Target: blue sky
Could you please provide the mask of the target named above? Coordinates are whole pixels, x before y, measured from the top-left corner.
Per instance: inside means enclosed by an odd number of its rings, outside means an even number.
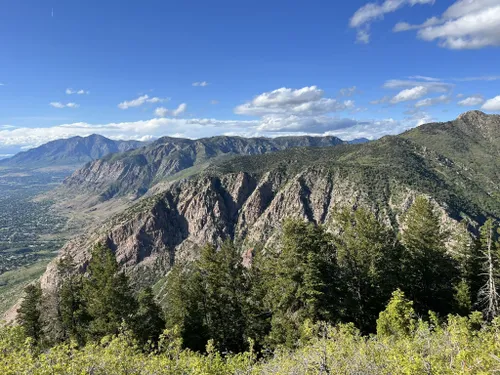
[[[174,135],[194,138],[221,134],[274,136],[296,134],[333,134],[345,139],[361,137],[376,138],[388,134],[394,134],[426,122],[450,120],[466,110],[481,109],[489,113],[500,113],[500,0],[465,0],[305,1],[284,0],[250,1],[123,1],[5,0],[0,15],[0,155],[13,153],[57,138],[98,133],[117,139],[149,139],[164,135]]]

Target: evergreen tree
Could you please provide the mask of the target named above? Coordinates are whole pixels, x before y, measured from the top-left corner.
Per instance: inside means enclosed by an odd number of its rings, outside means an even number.
[[[241,255],[232,242],[226,241],[218,251],[212,246],[206,246],[202,251],[198,264],[199,273],[201,277],[204,323],[210,338],[214,340],[220,350],[238,352],[243,350],[246,346],[245,337],[245,321],[243,313],[244,295],[244,282],[242,260]]]
[[[92,340],[98,340],[106,335],[114,334],[118,334],[120,326],[124,322],[131,325],[133,317],[136,311],[136,302],[129,286],[127,277],[123,272],[119,272],[117,263],[113,252],[108,248],[98,243],[93,249],[91,259],[88,268],[88,277],[84,279],[83,294],[87,311],[90,317],[91,321],[89,325],[88,335]]]
[[[458,271],[453,260],[447,253],[445,245],[447,234],[441,229],[440,220],[431,203],[424,197],[419,196],[406,214],[402,239],[405,249],[402,259],[403,272],[401,281],[401,285],[403,289],[414,303],[416,311],[421,314],[425,314],[430,310],[445,315],[453,311],[454,299],[455,292],[454,288],[459,278]]]
[[[377,335],[382,336],[409,336],[416,327],[417,320],[415,318],[415,312],[413,308],[413,302],[406,299],[405,294],[399,289],[392,294],[392,297],[384,311],[380,312],[379,318],[377,321]]]
[[[81,274],[75,272],[75,265],[72,257],[68,255],[62,258],[58,264],[58,272],[62,282],[59,291],[58,311],[60,317],[64,340],[72,339],[76,341],[79,345],[83,345],[85,341],[85,334],[90,318],[86,310],[83,292],[83,278]]]
[[[500,249],[500,245],[496,241],[496,237],[498,233],[498,229],[492,219],[490,217],[481,229],[481,235],[480,240],[481,246],[481,250],[484,259],[483,270],[483,274],[485,281],[484,286],[480,289],[479,296],[479,302],[484,308],[484,315],[487,320],[491,320],[500,314],[500,296],[498,293],[500,268],[500,261],[499,257]]]
[[[135,318],[134,331],[136,336],[141,344],[145,345],[149,342],[156,343],[165,328],[165,322],[162,317],[163,314],[161,309],[155,300],[152,288],[146,288],[140,292],[138,296],[138,309]]]
[[[299,329],[307,319],[312,322],[323,320],[332,320],[337,316],[334,301],[336,294],[336,274],[335,253],[331,237],[322,227],[300,221],[289,221],[284,224],[283,233],[282,248],[272,265],[274,269],[266,298],[272,312],[271,329],[269,340],[272,345],[278,345],[283,344],[290,347],[295,346],[299,337]]]
[[[169,275],[167,283],[166,309],[167,323],[167,328],[181,327],[184,345],[194,350],[203,350],[209,340],[213,340],[219,350],[225,352],[229,351],[236,352],[242,351],[246,346],[245,334],[246,326],[244,313],[245,293],[245,283],[241,255],[232,243],[226,241],[219,250],[212,246],[205,246],[202,250],[199,259],[192,265],[174,268]]]
[[[390,297],[391,293],[396,287],[396,274],[398,270],[397,263],[399,256],[399,246],[393,232],[379,223],[373,214],[362,207],[355,211],[344,209],[336,215],[340,230],[335,237],[338,261],[342,283],[344,320],[355,323],[361,330],[366,332],[373,331],[378,314]]]
[[[468,230],[466,223],[464,221],[455,232],[451,253],[453,257],[457,262],[460,278],[455,286],[455,293],[456,311],[462,315],[467,315],[471,313],[473,304],[473,296],[477,295],[481,286],[481,281],[480,277],[481,269],[481,263],[480,248],[477,240],[472,237]]]
[[[265,302],[265,297],[268,291],[268,287],[270,282],[270,276],[273,272],[270,268],[271,263],[269,257],[265,255],[263,249],[257,247],[253,252],[251,264],[249,268],[245,270],[246,292],[246,300],[244,304],[244,313],[246,325],[246,337],[250,338],[255,341],[257,351],[262,348],[265,342],[265,339],[271,328],[271,312],[269,307]]]
[[[196,263],[190,264],[176,264],[170,271],[168,275],[165,287],[166,293],[164,299],[166,327],[173,331],[179,331],[182,337],[183,345],[187,348],[197,351],[203,351],[209,338],[207,328],[204,323],[204,313],[203,309],[205,297],[202,290],[202,279],[198,269]]]
[[[43,328],[41,318],[41,313],[40,309],[42,301],[42,291],[39,283],[35,284],[31,284],[25,287],[24,291],[25,295],[17,312],[17,322],[23,329],[26,336],[32,338],[36,344],[40,344],[42,337]]]

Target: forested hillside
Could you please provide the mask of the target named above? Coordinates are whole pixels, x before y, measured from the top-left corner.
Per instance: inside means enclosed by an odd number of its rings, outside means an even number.
[[[207,243],[197,261],[176,264],[163,284],[157,284],[157,301],[150,287],[134,293],[125,273],[120,271],[113,252],[101,244],[95,245],[85,276],[74,272],[73,258],[65,257],[58,262],[58,272],[64,276],[57,292],[42,291],[37,285],[29,286],[17,317],[20,327],[1,331],[5,373],[16,373],[40,367],[60,374],[85,371],[96,373],[176,374],[181,373],[229,374],[242,372],[255,374],[290,373],[390,374],[395,373],[490,373],[499,367],[498,329],[499,301],[497,292],[500,248],[498,225],[491,220],[486,221],[477,240],[465,231],[454,242],[453,251],[447,251],[445,244],[450,238],[432,204],[425,197],[418,197],[406,213],[403,224],[406,229],[399,235],[381,223],[367,209],[343,210],[335,213],[338,231],[329,233],[323,226],[298,220],[286,221],[276,247],[251,249],[243,258],[234,243],[226,242],[218,249]]]

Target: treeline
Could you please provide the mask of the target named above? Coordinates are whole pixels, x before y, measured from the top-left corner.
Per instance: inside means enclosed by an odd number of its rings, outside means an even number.
[[[361,208],[354,211],[344,210],[336,213],[333,234],[321,226],[298,221],[289,221],[284,224],[280,245],[273,249],[253,249],[250,266],[244,267],[240,251],[232,242],[226,242],[219,249],[206,245],[197,261],[175,265],[170,272],[160,297],[161,309],[149,289],[134,297],[125,274],[119,272],[113,252],[102,246],[95,247],[86,275],[74,274],[70,259],[61,263],[60,270],[65,281],[56,297],[43,299],[39,287],[30,286],[19,312],[19,322],[27,335],[40,345],[51,345],[72,340],[81,346],[121,332],[132,334],[141,348],[156,348],[162,332],[175,332],[183,347],[202,352],[206,351],[207,345],[221,353],[240,353],[252,348],[264,354],[280,347],[296,348],[310,333],[309,327],[320,322],[331,325],[351,323],[364,335],[378,331],[380,335],[398,331],[413,332],[419,320],[432,322],[435,327],[450,314],[468,316],[474,310],[481,310],[486,321],[491,321],[499,314],[498,280],[500,268],[500,248],[497,228],[492,220],[488,220],[477,238],[470,236],[464,227],[458,236],[447,233],[442,226],[440,217],[426,198],[419,197],[406,213],[400,234],[378,222],[372,213]],[[43,303],[58,306],[50,319],[43,317]]]

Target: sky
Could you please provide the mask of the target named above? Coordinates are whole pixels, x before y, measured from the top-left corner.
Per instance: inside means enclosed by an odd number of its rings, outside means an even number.
[[[375,139],[388,134],[396,134],[427,122],[452,120],[464,111],[475,110],[500,114],[500,0],[307,0],[259,0],[249,1],[227,0],[142,1],[88,0],[3,0],[0,19],[0,158],[55,139],[96,133],[115,139],[151,140],[164,135],[197,138],[224,134],[245,136],[334,135],[346,140],[361,138]]]

